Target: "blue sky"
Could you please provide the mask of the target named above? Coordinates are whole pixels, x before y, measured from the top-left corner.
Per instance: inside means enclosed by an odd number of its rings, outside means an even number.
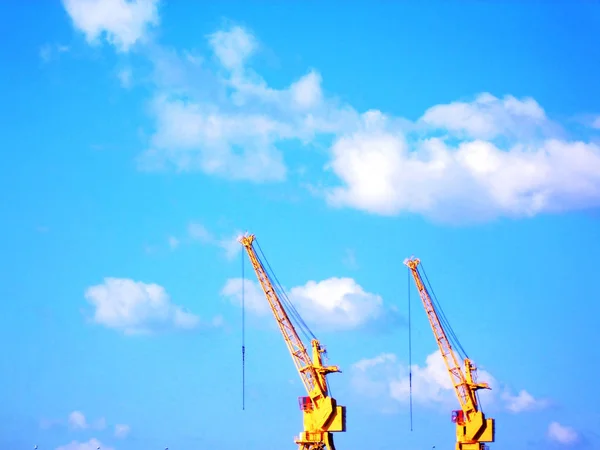
[[[427,7],[406,2],[302,4],[298,2],[167,2],[155,0],[63,0],[26,4],[10,0],[1,4],[0,84],[3,162],[0,171],[1,337],[5,344],[1,363],[0,442],[4,447],[72,450],[166,448],[292,448],[302,425],[296,399],[304,389],[246,262],[246,411],[241,411],[241,252],[235,239],[243,231],[253,232],[293,302],[344,373],[330,375],[334,397],[348,408],[348,432],[335,435],[338,449],[452,448],[455,442],[450,413],[457,405],[416,292],[412,292],[412,334],[414,430],[410,431],[406,388],[408,356],[406,256],[420,257],[436,293],[464,347],[494,390],[480,394],[485,413],[497,419],[497,441],[491,449],[599,448],[595,386],[598,354],[594,280],[600,243],[600,64],[600,6],[593,2],[430,2]]]

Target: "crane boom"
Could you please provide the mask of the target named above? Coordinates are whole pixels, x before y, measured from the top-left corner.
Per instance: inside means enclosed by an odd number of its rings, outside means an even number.
[[[303,342],[300,338],[269,277],[266,270],[253,246],[255,235],[246,235],[241,237],[240,241],[247,253],[262,289],[269,304],[308,395],[300,398],[300,406],[303,412],[304,431],[295,440],[301,450],[335,450],[332,432],[346,431],[346,407],[337,405],[336,399],[329,396],[326,376],[330,373],[342,371],[336,366],[323,366],[321,353],[326,352],[317,339],[311,339],[312,355],[312,360]]]
[[[460,368],[458,360],[434,306],[431,298],[418,269],[420,262],[419,258],[408,258],[403,263],[410,269],[441,354],[451,379],[454,390],[461,406],[461,410],[453,412],[453,419],[457,426],[457,439],[456,450],[481,450],[485,448],[484,442],[494,442],[495,428],[495,419],[486,419],[483,413],[479,408],[476,391],[480,389],[491,389],[487,383],[477,383],[473,380],[476,368],[467,357],[464,361],[465,372]]]
[[[269,278],[263,265],[257,255],[253,246],[254,238],[252,235],[242,237],[241,242],[246,250],[259,282],[276,320],[301,379],[308,393],[315,388],[316,375],[309,355],[305,347],[275,291],[272,283]]]
[[[452,347],[433,305],[431,298],[424,284],[417,267],[420,261],[417,259],[407,261],[407,264],[412,274],[437,343],[449,373],[451,377],[453,386],[460,403],[462,410],[477,410],[477,399],[472,395],[472,391],[468,389],[467,381],[459,365],[457,357]]]

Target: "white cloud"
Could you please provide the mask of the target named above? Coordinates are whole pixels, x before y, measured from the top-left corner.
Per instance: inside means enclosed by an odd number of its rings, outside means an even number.
[[[70,17],[74,27],[84,34],[88,43],[93,44],[97,43],[100,37],[104,34],[105,39],[119,51],[126,52],[135,44],[144,38],[150,26],[159,24],[158,6],[158,0],[63,0],[63,5]]]
[[[126,89],[131,87],[132,81],[132,72],[130,68],[124,68],[117,73],[117,76],[122,87]]]
[[[343,257],[343,262],[347,267],[351,269],[355,269],[359,267],[357,262],[355,253],[353,249],[346,249],[344,259]]]
[[[67,417],[66,420],[62,419],[51,419],[53,420],[46,419],[42,419],[39,426],[44,429],[48,429],[57,426],[66,426],[72,430],[88,430],[92,429],[97,430],[102,430],[106,428],[106,420],[103,416],[90,423],[81,411],[76,410],[71,412]]]
[[[151,148],[142,155],[139,160],[140,168],[147,170],[159,170],[172,166],[179,171],[193,171],[197,170],[235,180],[245,180],[257,182],[281,181],[285,178],[287,171],[281,154],[273,145],[274,140],[288,133],[286,127],[266,115],[219,111],[211,105],[205,105],[173,97],[161,96],[155,99],[153,108],[157,123],[157,130],[152,139]]]
[[[321,83],[322,79],[321,75],[315,71],[312,71],[300,79],[290,86],[290,90],[293,101],[295,105],[303,109],[309,109],[318,106],[322,99]]]
[[[116,425],[115,426],[115,432],[114,430],[115,437],[122,438],[123,438],[127,437],[130,432],[130,426],[125,424],[118,424]]]
[[[371,359],[364,359],[354,364],[352,368],[352,382],[357,391],[364,395],[370,395],[374,392],[385,392],[387,396],[400,403],[409,403],[409,370],[407,366],[400,363],[394,354],[383,354]],[[449,377],[442,358],[438,351],[427,357],[425,366],[413,365],[412,386],[413,402],[429,406],[441,404],[447,409],[456,402]],[[382,378],[381,374],[386,374]]]
[[[72,412],[71,412],[68,418],[68,424],[70,428],[77,429],[84,429],[88,428],[88,423],[87,425],[86,419],[83,413],[79,411],[74,411]]]
[[[571,427],[563,425],[557,422],[553,422],[549,425],[547,433],[550,439],[557,442],[561,444],[568,445],[573,444],[579,441],[579,434]]]
[[[222,65],[226,68],[232,70],[240,68],[251,54],[257,49],[258,45],[255,37],[244,29],[238,26],[234,26],[227,30],[217,31],[209,36],[209,41],[215,54],[219,59]]]
[[[241,306],[242,302],[242,292],[245,307],[249,310],[259,315],[265,315],[270,313],[270,308],[263,291],[258,283],[250,279],[234,278],[226,281],[225,285],[221,290],[221,295],[227,297],[236,304]]]
[[[286,179],[289,173],[278,145],[290,140],[296,140],[306,144],[312,141],[318,133],[331,133],[356,121],[356,114],[351,108],[339,107],[332,101],[323,99],[320,74],[313,69],[283,89],[271,89],[261,76],[244,64],[257,47],[256,38],[239,26],[213,33],[209,39],[223,70],[214,71],[194,58],[193,63],[186,52],[161,50],[153,53],[151,59],[154,65],[156,89],[151,110],[156,122],[156,130],[152,137],[150,148],[137,158],[140,169],[149,171],[173,169],[180,171],[199,171],[224,178],[257,182],[277,182]]]
[[[69,52],[69,47],[64,45],[56,44],[44,44],[39,51],[39,55],[43,62],[47,63],[53,59],[57,58],[60,53]]]
[[[337,278],[333,277],[319,282],[309,281],[304,285],[292,288],[289,293],[290,299],[297,305],[303,317],[312,323],[330,326],[334,329],[354,328],[371,321],[378,319],[384,312],[383,301],[379,295],[367,292],[352,278]]]
[[[592,125],[593,128],[600,129],[600,115],[593,120]]]
[[[180,242],[176,237],[172,236],[171,235],[168,239],[168,243],[170,248],[172,249],[176,249],[179,246]]]
[[[543,109],[531,98],[519,99],[509,95],[499,98],[487,93],[480,94],[471,102],[457,102],[431,107],[414,123],[373,110],[360,115],[353,108],[323,96],[321,75],[313,70],[283,90],[274,89],[243,63],[256,49],[255,39],[248,32],[238,27],[215,34],[221,44],[214,46],[230,75],[223,78],[215,77],[212,83],[231,89],[212,101],[183,99],[171,96],[158,97],[157,128],[152,147],[143,160],[158,168],[170,164],[181,170],[196,170],[233,179],[261,182],[283,180],[289,174],[277,145],[287,140],[297,140],[306,144],[323,135],[335,136],[327,167],[341,182],[321,191],[331,205],[350,207],[377,214],[395,215],[405,212],[424,215],[435,220],[455,222],[486,221],[500,216],[525,217],[548,212],[560,212],[600,205],[600,149],[595,144],[562,140],[559,128],[548,119]],[[191,92],[190,84],[167,90]],[[446,136],[435,135],[440,130],[445,130]]]
[[[347,206],[382,215],[395,215],[402,212],[418,213],[437,220],[456,222],[491,220],[501,215],[515,217],[531,216],[544,212],[559,212],[600,205],[600,147],[593,144],[547,140],[538,147],[517,145],[509,151],[503,151],[490,142],[478,140],[462,142],[455,148],[439,138],[422,140],[411,149],[403,135],[385,131],[383,124],[386,119],[380,118],[380,125],[369,131],[360,131],[337,140],[333,146],[331,168],[344,184],[327,191],[327,200],[334,206]]]
[[[96,450],[99,448],[103,450],[114,450],[113,448],[103,445],[99,440],[95,438],[91,438],[90,440],[86,442],[72,441],[71,443],[61,446],[57,447],[56,450]]]
[[[507,391],[502,393],[503,398],[506,403],[506,407],[510,412],[516,413],[544,408],[549,405],[549,401],[545,399],[536,399],[531,394],[524,390],[521,390],[516,396]]]
[[[418,214],[438,221],[459,222],[489,221],[501,216],[528,217],[543,213],[557,213],[600,206],[600,147],[592,143],[566,139],[564,131],[547,116],[543,108],[532,98],[507,95],[500,98],[483,92],[470,101],[460,101],[432,106],[416,121],[386,115],[375,109],[361,114],[352,107],[324,94],[320,72],[311,70],[282,89],[274,89],[248,65],[259,46],[257,38],[243,27],[233,26],[210,34],[208,40],[219,67],[215,70],[206,60],[188,51],[177,51],[154,46],[147,55],[154,67],[154,93],[150,110],[156,125],[148,149],[138,157],[139,169],[147,170],[199,171],[226,179],[262,183],[284,181],[290,173],[280,147],[287,142],[323,145],[326,139],[333,138],[326,167],[339,181],[328,181],[323,189],[310,188],[336,207],[348,207],[379,215]],[[159,23],[155,2],[136,3],[140,13],[134,21],[133,7],[122,0],[65,0],[67,6],[89,2],[102,12],[86,22],[76,17],[87,16],[88,9],[73,15],[75,26],[87,31],[88,36],[97,37],[105,28],[116,43],[117,30],[128,28],[104,25],[113,22],[105,11],[132,8],[130,13],[117,15],[119,24],[133,22],[139,25],[122,42],[133,43],[142,32],[142,23]]]
[[[49,62],[52,56],[52,52],[51,48],[47,43],[40,48],[39,55],[41,59],[45,62]]]
[[[218,240],[218,245],[225,251],[225,256],[228,260],[232,260],[238,256],[240,252],[242,247],[239,241],[239,237],[243,234],[237,230],[234,234],[229,237]]]
[[[65,423],[61,420],[43,418],[40,421],[40,428],[45,429],[49,429],[55,426],[57,426],[62,424]]]
[[[367,292],[354,280],[350,278],[338,278],[334,277],[319,282],[311,281],[302,286],[292,287],[287,295],[304,320],[311,325],[327,327],[328,330],[344,330],[357,328],[384,318],[386,314],[395,314],[395,310],[387,309],[379,295]],[[260,315],[268,314],[270,310],[266,299],[258,282],[246,279],[244,282],[245,304],[248,309]],[[242,290],[242,278],[228,279],[220,294],[229,298],[236,304],[241,304]]]
[[[127,334],[149,333],[155,329],[173,328],[188,329],[195,328],[199,323],[199,317],[186,311],[181,307],[172,303],[169,296],[163,287],[154,283],[148,284],[129,279],[115,278],[105,278],[103,284],[92,286],[85,291],[85,298],[95,307],[94,316],[94,321],[107,327],[121,330]]]
[[[478,139],[491,139],[501,135],[510,135],[517,134],[528,129],[532,130],[539,126],[547,123],[547,119],[544,111],[533,98],[518,99],[510,95],[505,96],[504,99],[499,99],[488,93],[478,95],[473,102],[455,102],[443,105],[437,105],[428,109],[420,119],[423,123],[434,128],[441,128],[456,133],[463,133],[467,136]]]
[[[188,233],[192,239],[198,240],[203,243],[209,243],[213,242],[214,238],[205,226],[200,223],[193,222],[188,225]]]
[[[383,354],[374,358],[360,360],[352,366],[352,382],[357,392],[363,395],[380,398],[383,394],[400,403],[408,403],[410,396],[410,390],[409,369],[408,365],[401,363],[394,354]],[[447,410],[458,405],[449,375],[440,352],[436,351],[427,356],[424,367],[417,364],[412,364],[412,394],[414,402],[425,406]],[[523,389],[517,396],[511,394],[509,389],[501,384],[487,371],[479,369],[477,373],[479,382],[487,382],[492,389],[479,391],[482,401],[487,405],[499,406],[515,413],[543,408],[549,403],[545,400],[536,399]]]
[[[188,235],[191,239],[201,243],[215,246],[223,250],[225,258],[232,261],[241,251],[241,244],[238,242],[243,232],[237,231],[226,237],[217,237],[202,224],[197,222],[191,222],[188,226]]]
[[[92,428],[99,430],[102,430],[106,428],[106,419],[102,417],[98,419],[92,424]]]

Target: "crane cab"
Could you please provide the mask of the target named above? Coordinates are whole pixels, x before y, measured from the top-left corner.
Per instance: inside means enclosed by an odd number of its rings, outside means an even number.
[[[455,423],[459,425],[463,425],[465,421],[464,420],[464,412],[461,410],[456,410],[452,411],[452,422]]]
[[[313,407],[313,404],[311,398],[307,396],[303,396],[298,398],[300,410],[305,411],[312,411]]]

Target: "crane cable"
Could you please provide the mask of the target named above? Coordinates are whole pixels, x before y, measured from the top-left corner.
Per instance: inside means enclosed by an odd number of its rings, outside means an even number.
[[[261,260],[265,262],[271,279],[276,282],[273,285],[277,295],[281,301],[286,310],[302,333],[308,339],[315,336],[302,318],[295,307],[286,294],[284,289],[276,275],[258,242],[256,240],[256,245],[262,256]]]
[[[410,269],[407,270],[408,280],[407,286],[408,288],[408,328],[409,336],[408,340],[409,350],[409,391],[410,425],[410,429],[412,433],[413,429],[413,416],[412,393],[412,342],[411,319],[411,273]]]
[[[432,301],[444,328],[447,331],[454,346],[458,351],[460,355],[463,359],[467,359],[468,356],[456,334],[450,324],[441,306],[429,281],[423,264],[421,262],[421,270],[423,273],[424,278],[431,292]],[[474,395],[479,409],[482,409],[479,392],[475,391]],[[477,382],[476,375],[475,373],[473,381]]]
[[[242,348],[241,346],[242,352],[242,410],[245,410],[245,294],[245,284],[244,263],[245,257],[244,252],[241,252],[241,256],[242,260],[241,262],[242,266],[241,268],[242,274]]]
[[[468,356],[456,334],[450,324],[437,298],[425,271],[424,265],[421,262],[421,270],[423,273],[423,277],[428,285],[428,289],[431,293],[431,297],[434,308],[436,311],[444,329],[449,336],[452,343],[459,353],[462,358],[464,359],[468,358]]]
[[[286,293],[269,263],[256,237],[254,241],[258,250],[257,255],[259,261],[263,266],[272,282],[273,287],[284,308],[294,323],[307,340],[317,339],[315,335],[306,323]],[[331,386],[329,380],[325,379],[325,387],[330,396],[332,394]]]
[[[448,334],[452,343],[462,358],[467,360],[468,356],[456,334],[450,324],[437,298],[426,273],[423,263],[421,261],[421,269],[416,271],[423,273],[423,277],[427,285],[426,290],[430,291],[433,306],[436,311],[444,329]],[[481,402],[479,392],[475,391],[475,397],[480,410],[481,408]],[[410,302],[409,304],[409,347],[410,345]],[[412,412],[411,414],[411,425],[412,423]],[[411,403],[412,401],[412,392],[411,394]],[[410,297],[410,289],[409,291],[409,299]],[[475,383],[478,380],[474,379]],[[410,352],[409,354],[409,360],[410,358]]]
[[[302,318],[293,304],[286,294],[281,284],[276,276],[263,252],[257,239],[254,240],[261,257],[260,258],[261,262],[264,262],[271,278],[276,283],[273,283],[273,287],[276,291],[277,294],[289,315],[290,315],[300,330],[308,340],[317,338]]]

